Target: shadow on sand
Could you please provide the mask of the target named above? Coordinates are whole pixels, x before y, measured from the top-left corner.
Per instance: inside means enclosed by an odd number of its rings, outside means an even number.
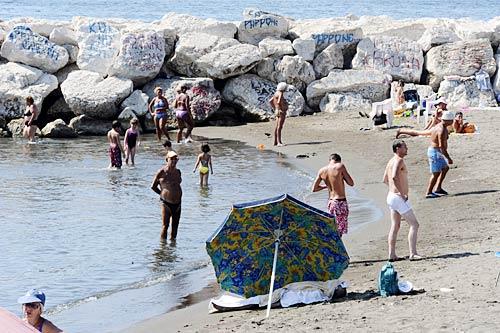
[[[457,259],[472,256],[476,256],[480,254],[478,253],[464,252],[460,253],[453,253],[434,256],[429,256],[419,260],[418,261],[437,259],[451,259],[449,258]],[[359,265],[370,266],[376,263],[382,263],[388,261],[387,259],[374,259],[372,260],[353,261],[348,265]],[[410,260],[409,259],[408,257],[403,257],[396,261]]]
[[[457,196],[474,195],[478,195],[490,193],[495,193],[499,191],[500,190],[484,190],[480,191],[476,191],[464,192],[454,194],[451,196]]]

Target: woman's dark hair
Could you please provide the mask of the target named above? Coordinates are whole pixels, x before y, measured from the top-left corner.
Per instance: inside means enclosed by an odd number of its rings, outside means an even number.
[[[203,153],[207,153],[210,152],[210,148],[208,144],[209,143],[204,143],[203,145],[202,143],[201,150]]]
[[[34,104],[34,100],[32,96],[28,96],[27,98],[26,96],[26,102],[28,105],[32,105]]]
[[[118,120],[114,120],[116,121],[113,121],[112,126],[113,129],[120,128],[121,128],[121,124]]]

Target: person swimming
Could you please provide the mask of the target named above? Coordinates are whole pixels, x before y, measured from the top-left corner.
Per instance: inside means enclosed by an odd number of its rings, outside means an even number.
[[[212,162],[210,153],[210,148],[208,144],[204,143],[201,147],[202,153],[199,154],[192,173],[196,172],[197,167],[200,175],[200,186],[207,186],[208,182],[209,170],[213,174]]]

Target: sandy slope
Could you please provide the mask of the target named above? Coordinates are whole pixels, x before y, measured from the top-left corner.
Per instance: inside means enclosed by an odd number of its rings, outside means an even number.
[[[338,302],[272,310],[272,319],[264,320],[265,311],[247,311],[208,315],[205,302],[152,319],[130,328],[127,332],[240,332],[244,331],[261,332],[286,331],[300,332],[337,330],[344,331],[465,331],[493,332],[500,330],[500,285],[495,288],[495,280],[500,268],[500,259],[494,256],[494,251],[500,251],[500,199],[499,156],[500,148],[496,131],[500,110],[471,110],[465,117],[480,126],[480,134],[450,136],[449,151],[455,162],[450,171],[443,187],[450,192],[449,196],[436,199],[423,199],[429,175],[426,153],[428,138],[405,138],[409,148],[407,160],[410,176],[410,199],[420,223],[418,250],[428,258],[419,262],[401,261],[394,264],[401,278],[411,281],[420,292],[412,295],[381,298],[376,294],[378,273],[387,256],[386,234],[390,225],[385,202],[386,188],[381,182],[385,164],[392,155],[391,146],[396,129],[360,131],[359,128],[367,126],[367,119],[351,114],[321,114],[287,119],[284,131],[284,141],[288,145],[276,150],[286,154],[290,161],[313,175],[319,167],[327,163],[329,154],[339,152],[355,180],[356,188],[363,196],[371,198],[386,214],[381,220],[345,237],[347,247],[351,257],[351,265],[342,277],[351,284],[347,298]],[[263,133],[272,133],[272,123],[259,123],[236,127],[217,127],[195,128],[195,134],[244,141],[254,146],[262,143],[269,149],[273,141]],[[399,256],[407,256],[406,226],[403,222],[397,245]],[[395,126],[414,126],[416,121],[396,119]],[[296,159],[296,155],[308,155],[309,158]]]

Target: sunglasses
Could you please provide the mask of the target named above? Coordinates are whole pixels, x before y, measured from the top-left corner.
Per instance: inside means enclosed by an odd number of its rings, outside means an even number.
[[[40,303],[36,302],[32,303],[27,303],[22,305],[25,306],[27,308],[35,309],[39,307]]]

